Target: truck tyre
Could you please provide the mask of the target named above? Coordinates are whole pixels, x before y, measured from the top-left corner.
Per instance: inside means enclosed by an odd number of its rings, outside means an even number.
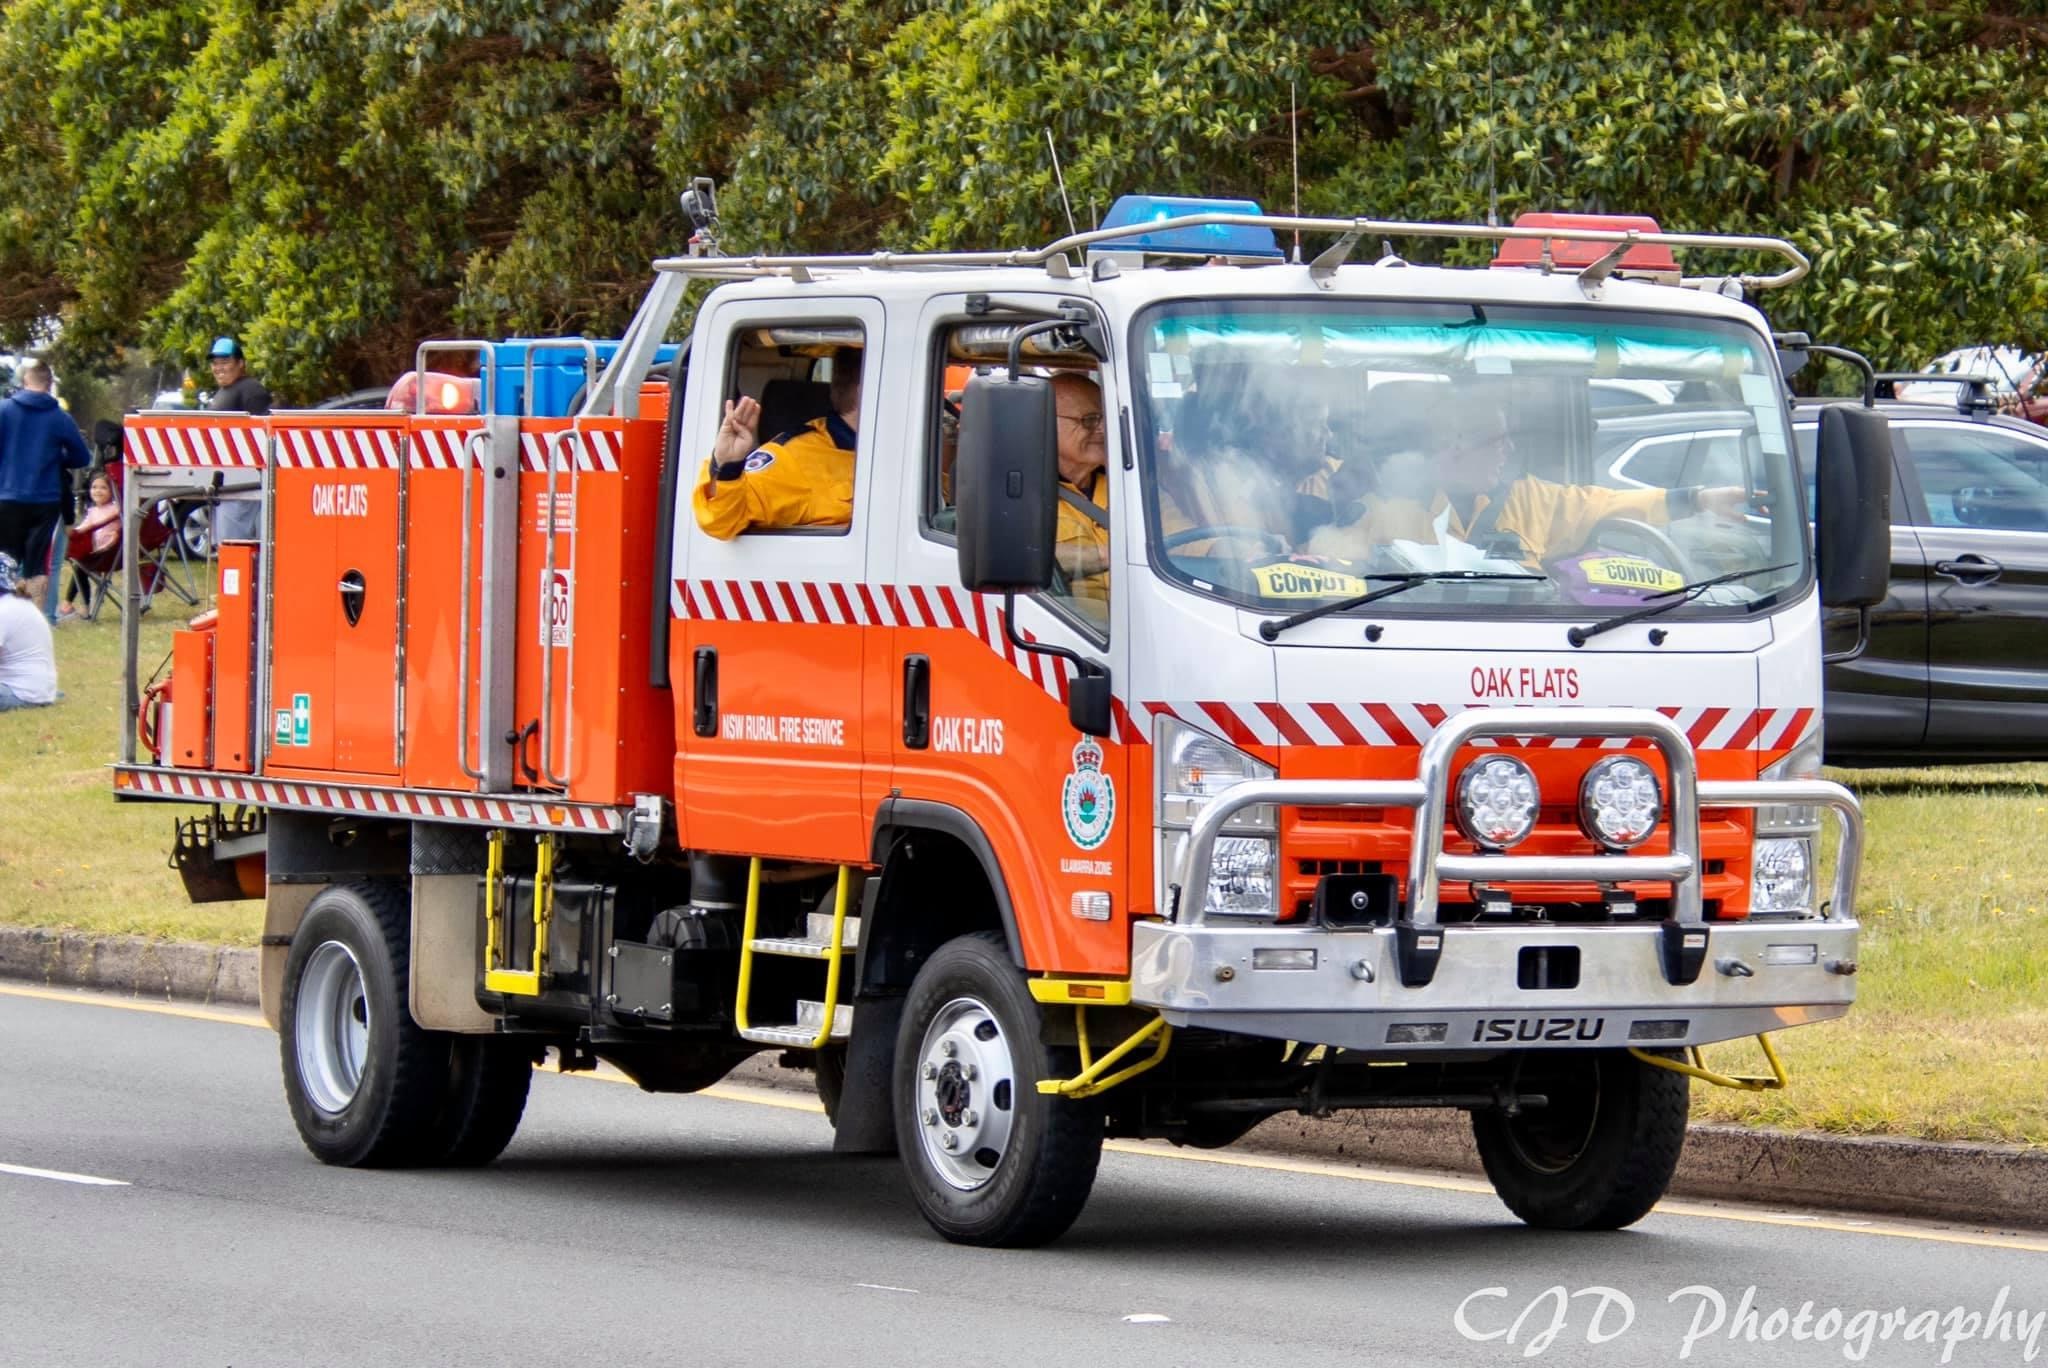
[[[481,1036],[455,1036],[447,1039],[450,1051],[449,1083],[444,1106],[436,1124],[437,1163],[452,1167],[475,1167],[489,1163],[509,1144],[517,1130],[530,1089],[537,1047],[513,1038]]]
[[[434,1133],[448,1091],[450,1058],[447,1038],[420,1029],[408,1011],[409,911],[405,892],[391,884],[368,882],[329,887],[313,899],[293,938],[285,966],[280,1016],[283,1074],[289,1107],[306,1147],[324,1163],[352,1167],[400,1166],[437,1160],[446,1137]]]
[[[1549,1097],[1548,1105],[1510,1117],[1498,1112],[1474,1112],[1473,1135],[1488,1178],[1504,1204],[1524,1222],[1543,1229],[1608,1230],[1625,1227],[1645,1216],[1668,1189],[1685,1139],[1689,1105],[1689,1079],[1676,1072],[1646,1064],[1621,1051],[1532,1054],[1521,1065],[1517,1088]]]
[[[1092,1188],[1104,1137],[1104,1111],[1098,1099],[1078,1100],[1040,1094],[1038,1081],[1072,1074],[1071,1051],[1054,1050],[1042,1042],[1040,1012],[996,932],[954,939],[933,954],[917,975],[905,1003],[895,1051],[894,1101],[899,1148],[914,1197],[929,1223],[950,1242],[979,1246],[1024,1247],[1042,1244],[1062,1234],[1078,1216]]]

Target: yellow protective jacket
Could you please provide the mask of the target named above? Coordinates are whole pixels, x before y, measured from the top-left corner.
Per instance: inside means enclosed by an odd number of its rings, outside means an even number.
[[[1562,484],[1526,475],[1510,484],[1493,529],[1519,539],[1530,562],[1536,563],[1581,549],[1597,524],[1607,517],[1627,517],[1659,525],[1670,521],[1672,492],[1661,489],[1621,489]],[[1445,534],[1460,540],[1470,540],[1470,526],[1440,493],[1428,507],[1413,499],[1372,497],[1366,500],[1363,514],[1349,526],[1317,539],[1319,551],[1359,555],[1396,539],[1432,544],[1437,541],[1435,521],[1448,510]],[[1481,494],[1474,503],[1471,523],[1481,522],[1492,496]]]
[[[835,414],[814,420],[801,429],[761,444],[745,458],[743,473],[713,481],[709,459],[702,464],[691,502],[699,525],[712,536],[727,540],[749,530],[815,526],[844,526],[851,522],[856,438],[854,430]]]
[[[1098,523],[1062,499],[1058,505],[1057,546],[1062,549],[1070,548],[1107,550],[1110,536],[1107,525]],[[1069,588],[1073,599],[1090,601],[1101,606],[1103,620],[1107,618],[1108,577],[1106,572],[1078,575],[1069,571]],[[1080,495],[1102,509],[1107,510],[1107,482],[1105,472],[1096,470],[1085,489],[1062,481],[1064,488]]]

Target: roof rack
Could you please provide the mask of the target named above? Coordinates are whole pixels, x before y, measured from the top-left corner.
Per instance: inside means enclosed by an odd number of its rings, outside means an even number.
[[[1608,244],[1622,249],[1639,244],[1749,252],[1780,257],[1791,264],[1776,274],[1684,277],[1680,283],[1689,287],[1717,289],[1732,279],[1746,289],[1761,290],[1791,285],[1808,274],[1809,260],[1789,242],[1769,237],[1608,230],[1564,227],[1526,227],[1219,213],[1204,213],[1069,234],[1043,247],[1003,251],[764,256],[693,256],[662,258],[653,264],[658,272],[727,279],[780,276],[801,282],[811,280],[814,272],[1044,266],[1053,277],[1068,278],[1077,270],[1072,254],[1096,246],[1143,235],[1214,226],[1240,226],[1335,236],[1339,240],[1315,259],[1310,269],[1320,282],[1333,275],[1353,244],[1362,238],[1411,237],[1503,241],[1521,239],[1577,241]],[[1613,267],[1594,263],[1584,273],[1596,280]]]
[[[1996,383],[1995,378],[1979,375],[1961,375],[1924,372],[1878,372],[1873,378],[1880,397],[1897,400],[1897,385],[1905,383],[1949,384],[1959,387],[1955,407],[1962,413],[1995,411],[1997,405],[1991,393]]]

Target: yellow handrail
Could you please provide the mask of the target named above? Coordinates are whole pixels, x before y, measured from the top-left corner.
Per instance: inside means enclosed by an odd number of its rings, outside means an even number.
[[[539,996],[546,967],[548,930],[552,915],[554,865],[556,838],[553,832],[541,832],[536,839],[536,866],[533,905],[534,945],[530,970],[519,970],[498,967],[499,929],[503,917],[498,901],[503,872],[504,830],[495,829],[489,832],[485,900],[486,942],[484,952],[485,990],[509,995]]]
[[[843,965],[843,935],[849,900],[852,867],[842,864],[839,868],[828,959],[827,980],[822,1000],[822,1017],[819,1030],[808,1047],[814,1050],[822,1049],[831,1039],[838,1004],[837,1000]]]
[[[734,1012],[736,1031],[743,1033],[750,1028],[748,1013],[753,955],[752,945],[756,931],[759,900],[761,861],[757,856],[750,860],[744,909],[739,980],[737,988]]]

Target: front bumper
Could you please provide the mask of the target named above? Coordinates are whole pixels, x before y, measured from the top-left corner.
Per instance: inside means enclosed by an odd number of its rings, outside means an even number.
[[[1853,999],[1857,935],[1853,898],[1863,839],[1860,808],[1845,788],[1820,781],[1700,782],[1685,735],[1663,715],[1629,709],[1474,710],[1438,729],[1424,749],[1413,781],[1248,781],[1212,799],[1191,833],[1178,883],[1177,920],[1139,922],[1133,927],[1132,1001],[1161,1010],[1169,1023],[1393,1054],[1538,1048],[1677,1047],[1733,1038],[1844,1015]],[[1442,850],[1451,763],[1462,746],[1499,736],[1648,737],[1663,751],[1668,765],[1671,853],[1659,856],[1452,856]],[[1398,806],[1417,812],[1406,903],[1393,926],[1358,928],[1206,921],[1201,917],[1214,842],[1232,813],[1263,804]],[[1709,924],[1703,917],[1699,883],[1699,809],[1776,804],[1823,806],[1835,814],[1841,833],[1833,894],[1817,917]],[[1436,918],[1439,887],[1443,881],[1509,884],[1664,882],[1672,887],[1670,920],[1644,925],[1440,925]],[[1532,964],[1531,958],[1572,962],[1573,972],[1557,976]]]

